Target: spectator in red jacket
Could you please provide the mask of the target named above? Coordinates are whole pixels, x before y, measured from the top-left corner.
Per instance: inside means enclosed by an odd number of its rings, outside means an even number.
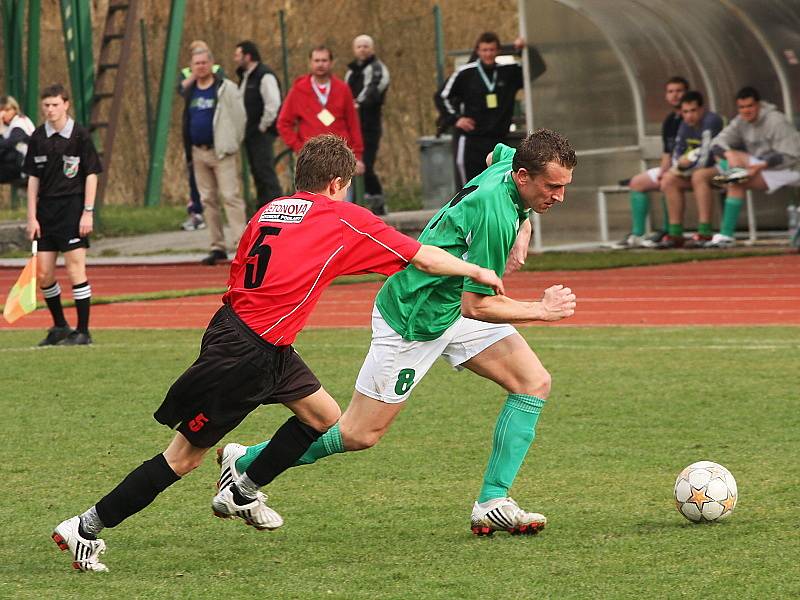
[[[357,158],[357,175],[365,172],[362,160],[363,144],[359,121],[352,93],[346,83],[332,74],[333,56],[332,51],[324,46],[317,46],[310,51],[310,74],[302,75],[295,80],[284,101],[277,122],[277,128],[282,140],[297,154],[307,140],[321,134],[332,133],[345,139]]]

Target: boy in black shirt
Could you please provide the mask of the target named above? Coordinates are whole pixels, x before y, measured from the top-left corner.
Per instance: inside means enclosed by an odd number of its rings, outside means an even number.
[[[44,89],[41,95],[43,112],[46,122],[35,130],[31,137],[23,169],[28,176],[27,232],[31,240],[38,239],[37,277],[54,323],[39,345],[84,345],[92,343],[88,327],[91,292],[85,269],[86,250],[89,246],[88,236],[93,230],[93,215],[98,174],[102,171],[100,160],[88,131],[74,122],[68,115],[69,97],[63,85],[55,84]],[[58,252],[63,252],[77,311],[77,328],[72,330],[65,319],[61,302],[61,290],[54,274]]]

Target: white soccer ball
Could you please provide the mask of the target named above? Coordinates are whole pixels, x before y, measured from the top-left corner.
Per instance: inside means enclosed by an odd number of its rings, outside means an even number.
[[[683,469],[678,476],[674,488],[674,496],[677,510],[687,519],[694,522],[711,522],[726,519],[732,514],[738,498],[737,484],[733,476],[725,467],[710,461],[701,461],[692,464]]]

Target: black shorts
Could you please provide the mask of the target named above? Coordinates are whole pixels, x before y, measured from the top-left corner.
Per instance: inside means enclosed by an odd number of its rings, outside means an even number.
[[[38,245],[38,251],[54,251],[67,252],[81,247],[89,248],[89,238],[79,236],[79,223],[83,212],[84,204],[83,195],[68,195],[70,196],[48,197],[40,198],[37,203],[36,217],[41,229]]]
[[[303,398],[319,390],[322,384],[291,346],[275,346],[266,342],[242,322],[232,309],[225,305],[217,311],[204,333],[198,358],[172,385],[154,417],[158,422],[178,430],[196,447],[211,448],[237,426],[252,411],[262,404],[285,403]]]

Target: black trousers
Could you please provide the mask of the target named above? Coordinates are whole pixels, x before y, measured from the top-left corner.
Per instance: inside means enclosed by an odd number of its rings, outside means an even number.
[[[453,138],[453,152],[455,168],[455,175],[456,191],[460,190],[470,180],[486,169],[486,157],[501,140],[492,137],[474,136],[465,135],[456,129]]]
[[[373,195],[383,195],[382,185],[374,169],[375,163],[382,133],[380,128],[376,129],[370,128],[368,129],[362,129],[362,134],[364,146],[363,158],[363,162],[365,166],[364,181],[365,194]]]
[[[256,208],[260,207],[277,197],[283,195],[280,184],[275,171],[273,145],[276,138],[272,133],[259,133],[245,137],[244,141],[251,173],[256,187]]]

